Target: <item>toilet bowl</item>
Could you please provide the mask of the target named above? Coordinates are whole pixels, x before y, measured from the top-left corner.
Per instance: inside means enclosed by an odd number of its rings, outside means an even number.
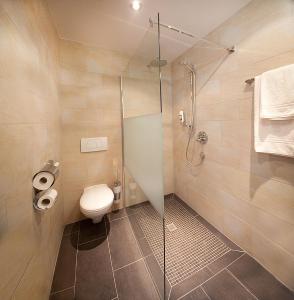
[[[97,223],[101,221],[104,215],[108,212],[111,207],[113,203],[114,195],[112,190],[105,184],[100,184],[98,185],[90,186],[84,189],[84,191],[80,199],[80,209],[83,214],[84,215],[89,218],[92,219],[93,223]]]

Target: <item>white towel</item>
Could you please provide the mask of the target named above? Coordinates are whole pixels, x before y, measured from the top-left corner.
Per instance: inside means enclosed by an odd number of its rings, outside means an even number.
[[[257,152],[268,153],[285,156],[294,157],[294,120],[278,120],[260,119],[260,88],[261,80],[260,76],[255,77],[254,100],[254,133],[255,151]]]
[[[261,75],[261,95],[260,114],[260,118],[281,120],[284,119],[294,119],[294,64],[285,66],[272,70],[266,72]]]

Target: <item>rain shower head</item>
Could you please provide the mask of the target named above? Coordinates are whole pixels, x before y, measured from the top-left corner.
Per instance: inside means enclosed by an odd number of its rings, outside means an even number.
[[[163,67],[167,65],[167,60],[166,60],[157,58],[153,60],[146,66],[149,67]]]

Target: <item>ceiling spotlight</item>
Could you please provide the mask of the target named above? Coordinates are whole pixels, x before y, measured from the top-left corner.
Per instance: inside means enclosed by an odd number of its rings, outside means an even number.
[[[141,2],[138,0],[133,0],[131,5],[132,5],[133,10],[137,11],[140,10],[141,6]]]

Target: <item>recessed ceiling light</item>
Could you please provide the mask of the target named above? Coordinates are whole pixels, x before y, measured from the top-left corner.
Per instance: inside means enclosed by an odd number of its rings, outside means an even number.
[[[132,5],[133,10],[137,11],[140,10],[141,6],[141,2],[138,0],[133,0],[131,5]]]

